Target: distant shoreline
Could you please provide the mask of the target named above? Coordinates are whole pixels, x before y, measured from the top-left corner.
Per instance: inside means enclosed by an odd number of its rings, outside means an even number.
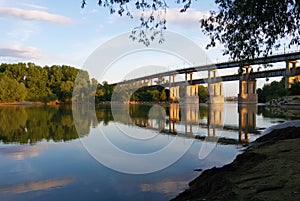
[[[50,105],[54,105],[63,104],[60,102],[38,102],[26,101],[22,101],[20,102],[2,102],[1,101],[0,106],[37,106]]]

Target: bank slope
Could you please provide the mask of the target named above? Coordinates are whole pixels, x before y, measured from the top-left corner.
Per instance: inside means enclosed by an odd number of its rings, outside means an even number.
[[[295,121],[286,128],[277,127],[275,130],[269,129],[270,133],[259,138],[243,153],[239,155],[232,163],[219,168],[213,168],[205,171],[197,178],[188,184],[190,187],[172,200],[218,200],[222,201],[233,200],[251,200],[255,201],[262,200],[300,200],[300,125],[299,121]]]

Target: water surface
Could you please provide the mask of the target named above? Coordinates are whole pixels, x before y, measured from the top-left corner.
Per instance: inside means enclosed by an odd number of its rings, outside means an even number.
[[[74,111],[70,106],[50,107],[28,107],[20,106],[0,107],[0,200],[91,200],[169,200],[185,189],[190,181],[201,174],[194,169],[205,169],[226,164],[232,161],[248,143],[259,137],[259,133],[265,128],[288,119],[299,118],[294,116],[287,116],[279,113],[275,114],[269,111],[263,106],[249,106],[239,107],[235,104],[230,103],[222,106],[194,106],[183,108],[175,104],[166,107],[162,110],[160,106],[144,105],[121,105],[117,114],[112,112],[110,105],[98,105],[95,111],[79,108]],[[152,173],[139,175],[122,173],[111,169],[98,162],[85,147],[86,143],[93,143],[100,147],[102,142],[97,142],[100,128],[106,134],[107,138],[114,142],[116,146],[125,151],[136,154],[145,154],[154,152],[163,148],[171,141],[175,139],[180,143],[185,144],[192,141],[192,145],[188,150],[178,161],[166,168]],[[218,143],[205,158],[199,160],[199,152],[203,146],[205,140],[213,141],[218,138]],[[110,151],[106,150],[105,155],[117,164],[119,162]],[[130,118],[122,113],[124,107],[128,109]],[[146,165],[142,164],[125,164],[126,165]],[[157,164],[162,160],[158,157]],[[123,134],[129,132],[131,136]],[[120,168],[124,165],[120,161]],[[73,114],[79,117],[74,119]]]

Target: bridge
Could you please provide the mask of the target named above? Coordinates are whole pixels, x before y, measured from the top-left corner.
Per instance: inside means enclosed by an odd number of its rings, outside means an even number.
[[[141,77],[116,83],[115,84],[119,86],[127,86],[124,88],[139,87],[153,87],[160,86],[169,88],[170,92],[170,99],[175,102],[180,101],[179,92],[179,86],[186,86],[185,101],[187,103],[194,103],[198,102],[198,84],[208,84],[208,104],[220,103],[224,103],[223,86],[223,82],[239,80],[239,89],[238,100],[240,104],[257,103],[258,101],[256,90],[256,79],[260,78],[264,78],[284,76],[285,78],[285,87],[290,88],[293,83],[300,80],[300,67],[297,66],[297,62],[300,58],[300,52],[296,52],[273,55],[249,60],[243,60],[231,61],[213,64],[183,68],[154,74]],[[285,66],[284,68],[259,71],[255,72],[253,70],[252,65],[257,65],[272,64],[285,61]],[[223,69],[229,69],[231,68],[240,68],[239,73],[230,75],[217,76],[217,71]],[[193,73],[202,72],[207,71],[209,76],[197,79],[193,79]],[[184,74],[186,78],[182,81],[176,81],[175,77],[180,74]]]

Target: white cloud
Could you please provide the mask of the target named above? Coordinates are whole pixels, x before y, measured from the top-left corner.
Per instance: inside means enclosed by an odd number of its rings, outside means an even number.
[[[199,20],[205,18],[209,15],[209,13],[203,12],[198,11],[194,9],[189,9],[185,12],[180,13],[180,8],[173,8],[167,10],[166,19],[167,19],[167,23],[178,25],[187,28],[199,28],[200,24],[199,25]]]
[[[200,22],[199,24],[200,19],[206,18],[210,15],[209,14],[208,12],[202,12],[195,9],[190,8],[185,12],[180,12],[181,8],[169,8],[171,9],[167,9],[166,15],[164,17],[164,11],[160,10],[155,11],[154,13],[154,17],[160,16],[158,17],[163,18],[165,17],[166,21],[167,19],[167,24],[170,24],[180,26],[186,28],[192,29],[199,28],[200,26]],[[149,16],[152,12],[148,11],[143,13],[144,16]],[[141,12],[140,11],[137,16],[141,16]]]
[[[41,10],[46,10],[49,8],[46,7],[33,4],[25,3],[21,3],[19,4],[30,8]]]
[[[0,8],[0,16],[2,16],[6,17],[6,16],[10,17],[14,17],[19,18],[25,20],[34,20],[45,21],[54,23],[67,24],[72,22],[73,21],[69,18],[61,15],[52,14],[44,11],[34,10],[28,10],[17,8],[7,7],[4,7]]]
[[[42,56],[42,55],[36,48],[32,47],[25,47],[18,45],[12,45],[14,46],[3,47],[1,48],[0,46],[0,57],[11,57],[23,59],[32,59],[41,58]]]

